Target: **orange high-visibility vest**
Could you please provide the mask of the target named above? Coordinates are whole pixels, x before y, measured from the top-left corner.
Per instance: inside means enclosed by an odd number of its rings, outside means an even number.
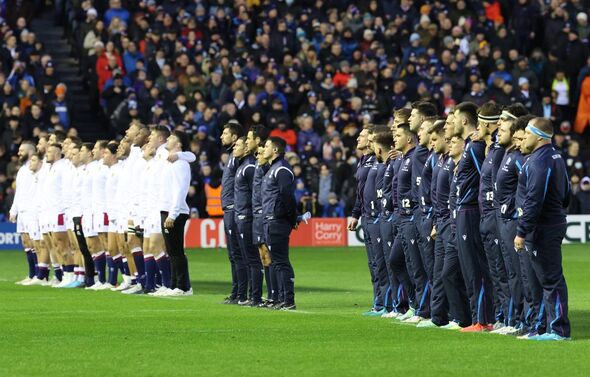
[[[211,187],[208,183],[204,185],[206,200],[206,210],[210,217],[214,217],[223,216],[224,213],[222,209],[221,200],[221,193],[222,189],[221,185],[216,188]]]

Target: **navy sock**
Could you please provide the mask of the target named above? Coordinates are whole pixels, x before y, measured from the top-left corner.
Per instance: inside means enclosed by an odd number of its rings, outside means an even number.
[[[53,267],[55,278],[59,280],[60,281],[62,281],[63,275],[63,271],[60,265],[56,264],[54,264]]]
[[[31,249],[26,249],[25,253],[26,255],[29,270],[28,275],[29,278],[33,278],[35,275],[35,265],[34,254]]]
[[[145,275],[144,290],[154,290],[157,283],[156,279],[158,268],[156,261],[152,255],[147,255],[145,259]]]
[[[93,260],[95,268],[95,270],[97,273],[99,282],[103,284],[106,282],[106,261],[105,254],[103,253],[97,256],[93,256]]]
[[[106,261],[106,265],[107,263],[109,273],[108,278],[108,283],[114,286],[117,284],[118,276],[118,269],[115,261],[112,257],[108,256],[107,255]]]
[[[146,284],[145,279],[146,281],[146,268],[144,260],[144,255],[142,251],[140,250],[136,250],[136,251],[132,253],[133,257],[137,270],[137,278],[140,284],[141,284],[144,288]]]
[[[39,269],[38,266],[38,258],[36,252],[32,251],[32,256],[34,263],[34,276],[38,276]]]
[[[162,281],[162,285],[168,288],[170,288],[171,284],[171,270],[169,257],[165,255],[156,260],[157,265],[160,272]]]
[[[126,258],[123,258],[122,261],[122,273],[127,276],[128,276],[132,275],[130,273],[128,262]]]
[[[39,266],[38,264],[38,269],[37,278],[41,280],[47,280],[48,278],[49,273],[49,269],[47,265],[45,264],[40,264]]]
[[[74,271],[74,267],[76,266],[72,265],[65,265],[63,269],[65,271],[63,272],[73,273]]]

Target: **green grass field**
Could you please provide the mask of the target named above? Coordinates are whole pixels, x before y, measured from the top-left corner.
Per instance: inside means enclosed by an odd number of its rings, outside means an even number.
[[[219,250],[191,250],[190,255],[191,276],[196,296],[185,298],[130,297],[117,293],[15,286],[13,282],[22,278],[25,272],[25,259],[20,252],[0,252],[0,376],[206,376],[375,376],[379,375],[420,376],[590,376],[590,249],[587,245],[566,246],[564,255],[566,276],[570,290],[570,315],[574,341],[555,343],[529,342],[492,334],[464,334],[435,329],[420,329],[381,318],[364,318],[359,314],[368,309],[371,297],[365,252],[359,248],[341,249],[296,249],[291,253],[296,273],[297,312],[280,312],[218,304],[229,290],[228,278],[229,270],[226,254]]]

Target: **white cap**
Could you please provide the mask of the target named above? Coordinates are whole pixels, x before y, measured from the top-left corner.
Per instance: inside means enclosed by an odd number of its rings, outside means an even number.
[[[581,12],[577,14],[576,19],[579,20],[587,21],[588,19],[588,15],[586,13],[582,12]]]
[[[529,82],[529,80],[525,77],[520,77],[518,81],[518,85],[520,86],[526,84],[530,83]]]
[[[93,16],[97,17],[98,15],[97,10],[94,8],[90,8],[86,11],[86,15],[89,16],[93,15]]]

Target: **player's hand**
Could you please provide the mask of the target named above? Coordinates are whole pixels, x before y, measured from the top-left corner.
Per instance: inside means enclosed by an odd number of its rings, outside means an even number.
[[[392,160],[396,159],[399,155],[400,154],[399,151],[391,149],[388,153],[388,158]]]
[[[516,236],[514,240],[514,247],[517,252],[519,252],[525,248],[525,239],[522,237]]]
[[[349,223],[348,226],[348,230],[353,231],[355,231],[358,225],[358,219],[354,218],[352,218]]]
[[[173,228],[174,224],[174,220],[169,217],[167,217],[164,223],[164,227],[167,229],[169,229]]]
[[[475,141],[479,141],[480,140],[479,133],[478,131],[474,131],[468,136],[472,139],[471,140]]]
[[[436,239],[437,233],[436,228],[434,225],[433,227],[430,235],[433,240]]]
[[[175,153],[170,153],[167,159],[169,162],[173,163],[177,161],[178,159],[178,155]]]
[[[17,219],[16,215],[10,215],[9,220],[10,222],[15,223]]]

